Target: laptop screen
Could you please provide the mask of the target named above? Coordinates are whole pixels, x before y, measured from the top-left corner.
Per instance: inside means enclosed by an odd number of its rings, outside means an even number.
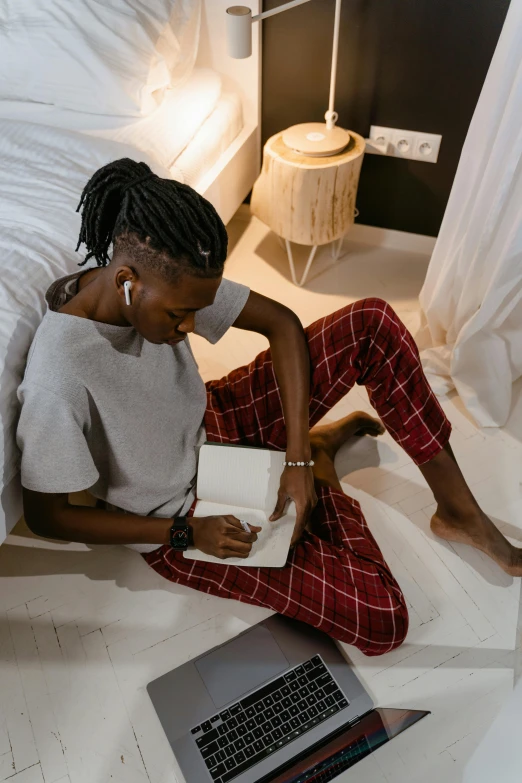
[[[430,713],[423,711],[386,708],[372,710],[354,726],[346,730],[342,730],[306,755],[292,761],[283,772],[279,770],[269,776],[263,777],[259,783],[325,783],[334,779],[344,771]]]

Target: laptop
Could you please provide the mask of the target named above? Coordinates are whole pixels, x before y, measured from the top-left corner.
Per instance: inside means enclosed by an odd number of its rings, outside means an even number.
[[[309,783],[330,780],[427,714],[423,711],[399,710],[376,710],[370,697],[333,640],[309,626],[277,614],[240,635],[151,682],[147,690],[187,783]]]

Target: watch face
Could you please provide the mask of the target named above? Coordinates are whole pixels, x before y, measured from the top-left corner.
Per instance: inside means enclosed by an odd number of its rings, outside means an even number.
[[[176,530],[172,530],[170,541],[171,546],[175,549],[187,549],[188,545],[188,532],[187,528],[179,528]]]

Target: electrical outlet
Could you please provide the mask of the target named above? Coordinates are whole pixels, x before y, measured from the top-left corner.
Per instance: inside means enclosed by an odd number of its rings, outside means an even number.
[[[416,140],[412,158],[416,160],[434,163],[437,162],[442,137],[441,135],[421,133],[416,133]]]
[[[437,162],[438,155],[442,138],[440,135],[404,130],[389,128],[382,126],[371,126],[369,139],[366,139],[366,152],[433,163]]]
[[[377,148],[388,150],[383,154],[389,154],[389,147],[392,141],[393,130],[392,129],[379,126],[371,126],[370,131],[370,139]]]
[[[409,131],[400,130],[396,130],[392,132],[391,146],[392,144],[392,154],[396,157],[411,158],[414,148],[416,139],[415,138],[415,134]]]

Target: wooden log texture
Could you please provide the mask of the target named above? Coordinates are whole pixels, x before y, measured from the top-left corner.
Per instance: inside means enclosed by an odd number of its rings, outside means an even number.
[[[351,142],[343,152],[330,157],[310,157],[302,155],[286,147],[280,134],[273,135],[265,144],[262,171],[254,186],[251,199],[251,212],[282,238],[305,245],[321,245],[343,237],[354,220],[356,195],[365,146],[364,138],[350,131]]]

